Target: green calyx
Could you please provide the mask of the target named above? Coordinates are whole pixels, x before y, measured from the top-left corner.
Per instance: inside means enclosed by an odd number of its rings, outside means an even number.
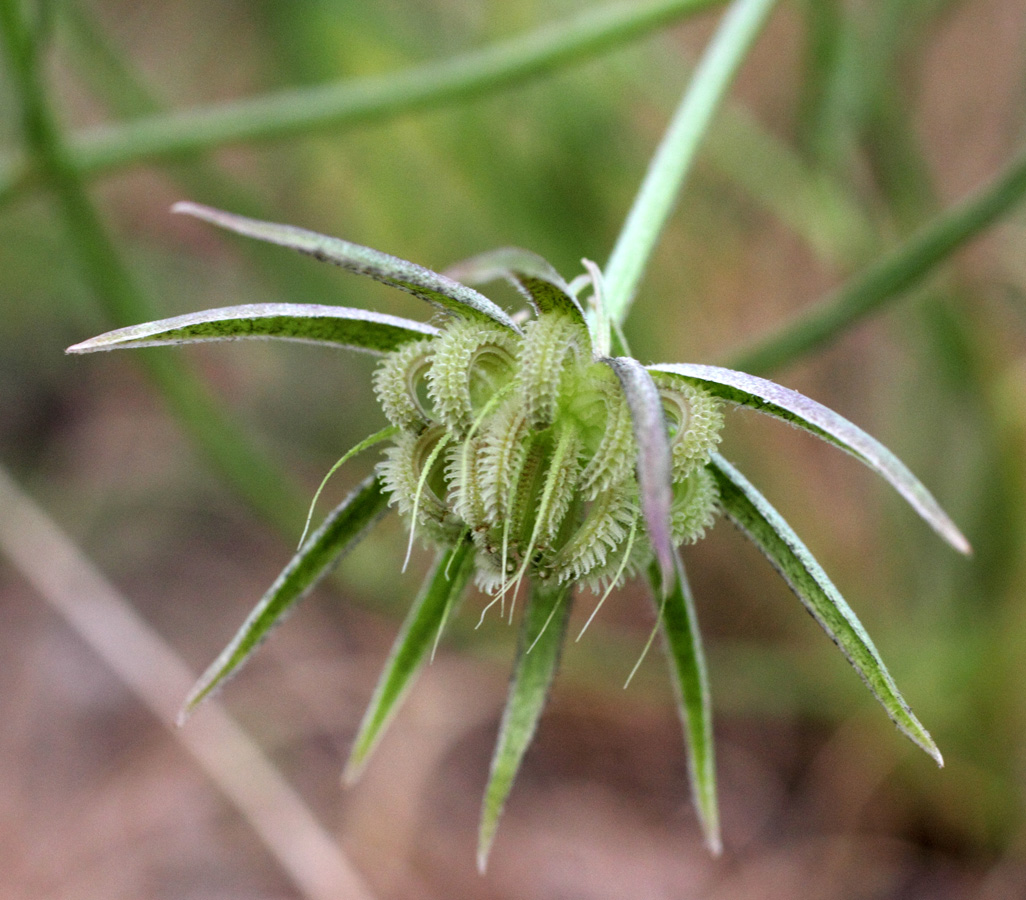
[[[637,444],[625,395],[613,371],[593,356],[590,338],[583,324],[560,312],[543,312],[525,326],[523,335],[490,323],[456,319],[433,338],[409,343],[385,357],[375,376],[374,387],[388,420],[400,430],[379,468],[386,490],[414,532],[444,547],[469,534],[475,546],[477,582],[487,592],[502,595],[525,576],[556,584],[580,580],[597,590],[639,571],[653,556],[645,533],[636,472]],[[718,399],[679,379],[657,378],[673,457],[672,535],[676,544],[698,539],[711,523],[718,499],[715,482],[704,469],[723,423]]]

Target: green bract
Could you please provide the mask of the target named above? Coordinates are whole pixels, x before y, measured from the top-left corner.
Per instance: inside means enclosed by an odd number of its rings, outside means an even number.
[[[294,304],[242,305],[121,329],[69,348],[71,352],[249,338],[273,338],[329,344],[382,355],[373,386],[391,426],[357,445],[348,455],[389,440],[376,476],[364,482],[310,535],[219,658],[209,667],[185,703],[186,714],[233,675],[267,634],[392,504],[415,532],[439,548],[438,560],[401,629],[355,741],[346,776],[356,778],[473,577],[494,602],[514,599],[522,583],[528,584],[514,670],[484,802],[478,860],[484,865],[506,797],[539,718],[559,659],[576,586],[609,589],[629,574],[648,571],[684,727],[695,804],[707,844],[720,848],[708,680],[694,606],[677,547],[702,535],[719,509],[759,547],[858,672],[898,727],[940,764],[940,751],[904,701],[862,624],[799,538],[755,487],[716,451],[724,403],[756,409],[810,432],[843,449],[884,477],[943,538],[964,553],[970,545],[921,483],[880,443],[822,404],[767,380],[732,370],[693,364],[644,365],[627,355],[613,356],[610,312],[603,307],[601,276],[593,265],[571,288],[544,260],[527,251],[506,248],[474,258],[443,275],[373,250],[289,226],[254,221],[193,204],[175,208],[239,233],[295,249],[407,291],[439,307],[446,314],[442,327],[352,309]],[[470,285],[498,277],[509,279],[523,294],[533,314],[511,316]]]

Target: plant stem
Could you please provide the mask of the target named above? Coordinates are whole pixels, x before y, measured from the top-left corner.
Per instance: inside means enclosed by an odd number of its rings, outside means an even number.
[[[967,199],[944,212],[904,243],[774,334],[732,358],[727,366],[754,374],[767,373],[831,342],[855,323],[884,306],[921,281],[954,252],[1010,210],[1026,193],[1026,154],[1024,150],[995,179]]]
[[[247,100],[151,117],[94,131],[71,140],[67,149],[70,168],[85,176],[150,160],[175,156],[236,143],[271,140],[437,106],[511,86],[624,44],[680,18],[721,4],[724,0],[653,0],[647,4],[621,3],[588,12],[571,21],[552,24],[529,34],[447,60],[433,62],[383,77],[350,80],[269,94]],[[31,160],[0,160],[0,205],[41,178],[41,173]]]
[[[20,15],[20,0],[0,0],[0,33],[16,92],[21,100],[24,136],[38,167],[52,190],[85,278],[115,325],[154,318],[152,306],[123,262],[87,194],[78,172],[69,164],[57,122],[51,110],[43,78],[39,48]],[[295,528],[304,513],[297,494],[289,490],[274,466],[230,422],[200,380],[174,355],[158,353],[139,357],[146,370],[185,429],[264,519],[281,528]]]
[[[649,168],[605,269],[606,302],[612,319],[620,325],[624,322],[639,283],[692,164],[697,148],[734,77],[777,0],[736,0],[726,13],[717,32],[700,62]]]

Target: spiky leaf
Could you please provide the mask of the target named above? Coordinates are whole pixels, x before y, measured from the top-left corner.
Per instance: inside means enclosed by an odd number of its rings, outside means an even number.
[[[247,618],[232,640],[196,683],[185,702],[180,718],[184,719],[201,702],[238,671],[268,634],[313,588],[333,567],[347,550],[352,547],[387,508],[387,499],[377,479],[372,477],[366,480],[332,512],[299,550]]]
[[[475,290],[419,265],[373,249],[290,225],[271,223],[240,216],[190,202],[181,202],[174,205],[173,211],[193,216],[242,235],[286,247],[336,265],[356,274],[364,275],[419,297],[458,315],[485,317],[515,331],[520,331],[506,313],[489,299]]]
[[[692,797],[707,845],[715,855],[722,851],[717,797],[711,700],[705,658],[692,594],[680,557],[675,553],[675,581],[661,606],[661,620],[665,649],[677,698],[687,748]],[[657,573],[652,571],[653,586],[658,583]]]
[[[629,356],[603,360],[613,369],[621,384],[627,401],[638,449],[637,472],[642,512],[649,538],[659,564],[664,589],[671,584],[674,576],[670,513],[672,501],[672,455],[661,398],[649,372],[636,360]]]
[[[452,609],[459,601],[473,570],[473,545],[465,541],[439,556],[432,573],[425,582],[396,639],[359,728],[344,774],[347,783],[356,780],[419,672]]]
[[[525,249],[514,247],[506,247],[486,252],[456,264],[445,271],[446,275],[462,283],[470,285],[481,284],[500,279],[508,280],[520,291],[538,313],[561,312],[570,315],[580,323],[585,325],[585,314],[570,288],[556,270],[541,256]]]
[[[971,553],[970,544],[925,487],[894,454],[878,441],[836,412],[804,395],[763,378],[721,367],[692,364],[661,364],[648,367],[652,371],[672,373],[701,386],[722,399],[768,414],[808,431],[848,452],[887,480],[930,526],[955,549],[965,554]]]
[[[483,804],[478,846],[478,866],[484,871],[500,817],[520,764],[534,734],[556,671],[568,621],[571,603],[571,585],[540,585],[532,583],[530,597],[521,623],[515,664]]]
[[[251,339],[273,339],[336,346],[382,355],[392,351],[409,341],[436,336],[437,329],[429,325],[389,315],[342,307],[310,304],[269,303],[243,305],[207,310],[113,330],[68,348],[67,353],[84,353],[117,349]]]
[[[754,486],[721,456],[713,454],[710,466],[719,486],[721,502],[726,515],[750,538],[780,573],[810,613],[842,651],[901,731],[943,766],[942,757],[931,737],[915,716],[898,690],[879,653],[860,621],[807,548],[787,523]]]

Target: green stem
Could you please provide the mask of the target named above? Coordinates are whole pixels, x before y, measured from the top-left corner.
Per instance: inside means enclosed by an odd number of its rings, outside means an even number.
[[[920,282],[955,251],[996,221],[1018,203],[1026,192],[1026,152],[1021,152],[993,181],[965,200],[943,213],[904,243],[774,334],[732,358],[729,367],[755,374],[766,373],[831,342],[855,323],[876,311]]]
[[[52,113],[44,81],[39,50],[20,15],[20,0],[0,0],[0,33],[16,93],[20,98],[25,139],[37,166],[53,192],[87,282],[114,323],[153,319],[152,307],[123,262],[87,194],[79,176],[68,161],[58,125]],[[295,493],[288,491],[276,469],[232,426],[205,387],[176,356],[158,352],[140,357],[147,371],[186,430],[262,516],[279,527],[294,528],[304,513]]]
[[[69,166],[84,176],[149,160],[175,156],[236,143],[271,140],[437,106],[506,87],[583,60],[633,40],[683,17],[720,4],[724,0],[653,0],[647,4],[623,3],[588,12],[571,21],[553,24],[532,33],[451,59],[426,64],[387,76],[343,81],[320,86],[277,92],[252,99],[143,119],[85,134],[68,144]],[[40,179],[41,173],[31,160],[0,160],[0,204]]]
[[[777,0],[735,0],[725,15],[717,32],[700,62],[649,168],[605,269],[606,303],[613,321],[622,325],[629,310],[635,292],[693,161],[697,148],[739,68]]]

